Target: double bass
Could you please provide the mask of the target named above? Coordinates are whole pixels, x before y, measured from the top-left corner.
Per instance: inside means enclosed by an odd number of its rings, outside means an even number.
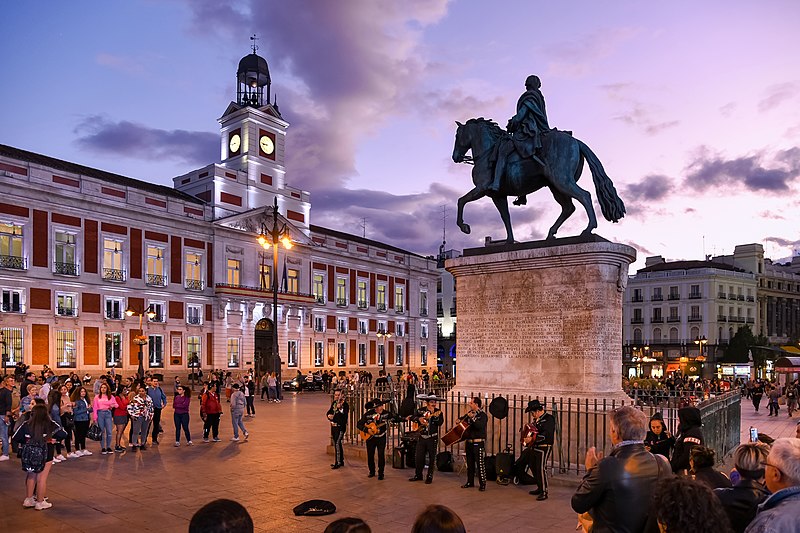
[[[463,439],[463,435],[473,422],[475,413],[474,411],[470,411],[460,418],[457,424],[442,437],[442,441],[445,446],[450,446],[455,444]]]

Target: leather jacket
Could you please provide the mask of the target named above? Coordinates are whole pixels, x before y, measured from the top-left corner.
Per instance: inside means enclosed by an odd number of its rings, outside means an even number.
[[[713,491],[721,502],[730,521],[731,526],[736,533],[742,533],[755,517],[759,505],[769,496],[769,492],[765,486],[757,481],[743,478],[736,486],[729,488],[720,488]]]
[[[589,511],[594,520],[593,533],[617,532],[622,533],[638,533],[644,530],[647,523],[652,493],[658,480],[672,475],[669,464],[663,456],[651,454],[645,450],[643,443],[633,443],[616,447],[610,454],[599,461],[598,465],[587,472],[571,500],[572,509],[579,514]]]

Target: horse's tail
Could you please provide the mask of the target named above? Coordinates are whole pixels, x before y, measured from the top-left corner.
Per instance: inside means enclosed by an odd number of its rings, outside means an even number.
[[[607,175],[601,163],[589,147],[581,141],[576,139],[581,153],[588,163],[592,175],[603,216],[610,221],[615,222],[624,217],[626,211],[624,203],[617,193],[612,181]]]

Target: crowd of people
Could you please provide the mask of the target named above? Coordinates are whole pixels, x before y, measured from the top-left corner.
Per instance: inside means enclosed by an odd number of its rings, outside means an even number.
[[[14,373],[3,376],[0,391],[0,438],[1,443],[0,462],[8,461],[12,451],[16,452],[26,473],[26,495],[22,506],[44,510],[53,506],[47,499],[47,478],[53,465],[93,454],[87,447],[87,438],[100,442],[99,455],[107,455],[144,452],[151,446],[159,445],[165,431],[162,421],[162,411],[171,403],[157,376],[148,373],[143,377],[122,377],[112,369],[93,380],[88,374],[81,378],[73,371],[66,376],[56,377],[51,369],[44,367],[38,374],[18,365]],[[251,437],[243,419],[254,416],[255,379],[249,373],[229,380],[231,393],[228,397],[233,443]],[[214,371],[203,384],[199,397],[199,415],[203,422],[203,443],[219,442],[219,422],[223,409],[219,391],[231,377]],[[189,425],[191,416],[192,390],[175,377],[171,402],[175,432],[174,447],[180,447],[182,433],[187,446],[193,446]]]

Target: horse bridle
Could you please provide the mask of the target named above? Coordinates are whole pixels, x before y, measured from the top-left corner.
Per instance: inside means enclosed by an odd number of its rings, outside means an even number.
[[[469,164],[473,166],[492,151],[492,147],[486,149],[483,153],[475,157],[471,156],[463,155],[460,163]]]

